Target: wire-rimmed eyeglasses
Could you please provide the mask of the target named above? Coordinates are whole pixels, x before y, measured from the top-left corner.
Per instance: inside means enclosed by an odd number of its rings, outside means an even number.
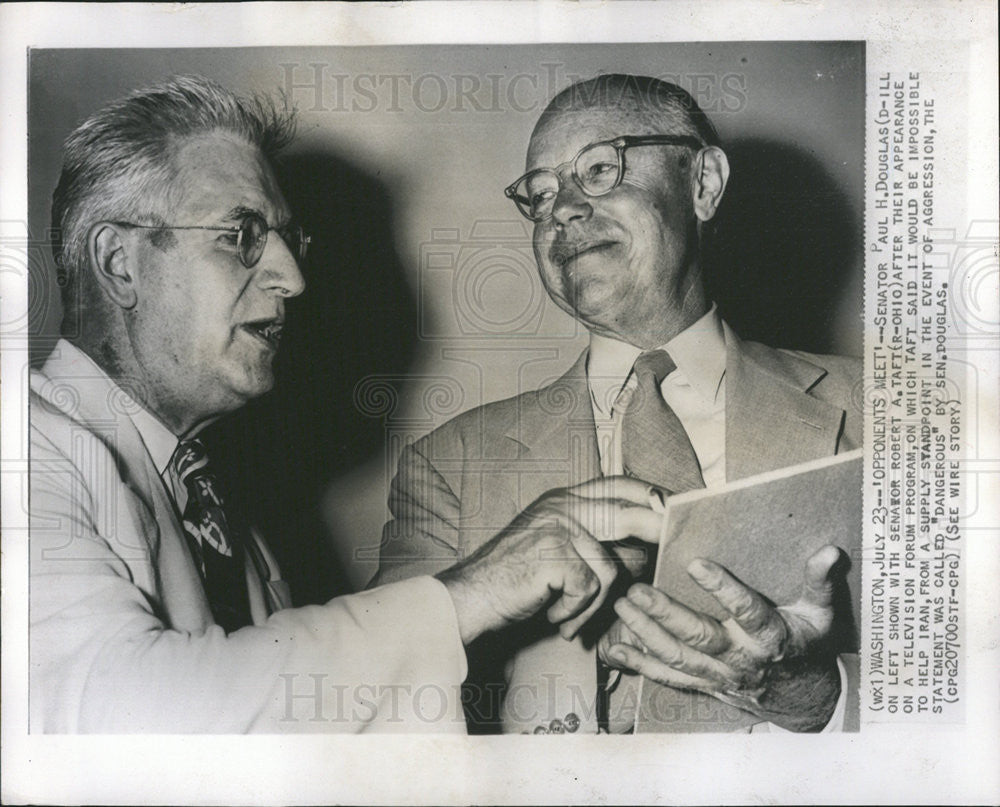
[[[235,245],[237,254],[244,267],[251,268],[257,264],[263,254],[270,230],[276,230],[300,265],[304,261],[311,238],[306,234],[301,226],[293,224],[281,227],[270,227],[262,216],[255,212],[248,212],[241,219],[239,224],[234,226],[153,225],[146,225],[123,221],[111,222],[118,225],[150,230],[201,230],[233,233],[236,239]]]
[[[697,137],[682,135],[641,135],[637,136],[620,136],[610,140],[595,142],[583,147],[573,159],[554,168],[537,168],[526,173],[504,190],[505,195],[513,200],[519,211],[531,221],[540,222],[550,218],[561,186],[560,171],[567,165],[572,165],[572,176],[580,188],[589,196],[601,196],[611,191],[621,183],[624,175],[624,151],[628,148],[651,145],[683,146],[698,150],[705,146]]]

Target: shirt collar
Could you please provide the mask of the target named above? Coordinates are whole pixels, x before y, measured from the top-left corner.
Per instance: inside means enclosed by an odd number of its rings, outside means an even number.
[[[131,415],[134,424],[153,461],[158,473],[162,476],[166,471],[179,443],[179,439],[157,418],[147,410],[137,404],[136,409]]]
[[[671,383],[691,386],[708,405],[715,404],[725,371],[726,361],[726,348],[724,332],[717,308],[714,303],[708,313],[659,348],[669,353],[678,369],[667,378]],[[628,379],[634,361],[643,351],[633,345],[591,332],[587,372],[592,398],[598,414],[609,418],[616,397]]]

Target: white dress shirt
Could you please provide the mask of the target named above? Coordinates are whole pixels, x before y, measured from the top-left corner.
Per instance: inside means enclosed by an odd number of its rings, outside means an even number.
[[[136,411],[131,414],[131,419],[152,459],[157,470],[178,510],[178,516],[184,513],[188,496],[186,486],[181,482],[171,461],[180,441],[158,418],[144,408],[136,404]]]
[[[707,488],[725,484],[725,385],[726,345],[721,321],[714,305],[709,312],[687,329],[660,347],[669,354],[677,368],[662,381],[661,390],[664,399],[677,415],[693,445]],[[588,382],[592,398],[602,472],[606,475],[622,474],[621,441],[622,407],[614,406],[623,390],[633,389],[637,381],[631,370],[634,360],[644,351],[630,344],[592,333],[587,368]]]

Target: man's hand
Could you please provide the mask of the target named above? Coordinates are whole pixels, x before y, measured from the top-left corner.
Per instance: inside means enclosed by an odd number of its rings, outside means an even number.
[[[686,607],[651,586],[636,584],[614,606],[620,619],[599,641],[599,655],[609,666],[631,669],[659,683],[679,688],[694,689],[751,712],[783,728],[796,731],[820,730],[829,720],[839,696],[839,675],[834,654],[825,644],[834,620],[830,573],[840,554],[836,547],[826,545],[807,561],[802,595],[793,605],[774,607],[764,597],[735,579],[725,568],[701,558],[692,562],[687,570],[696,583],[715,597],[731,616],[722,622]]]
[[[559,626],[562,637],[571,639],[603,602],[619,571],[600,542],[617,541],[632,537],[656,544],[663,517],[649,509],[649,486],[636,480],[601,479],[571,488],[549,491],[533,503],[506,528],[468,558],[437,575],[454,599],[462,641],[467,644],[481,634],[528,618],[548,605],[547,618]]]

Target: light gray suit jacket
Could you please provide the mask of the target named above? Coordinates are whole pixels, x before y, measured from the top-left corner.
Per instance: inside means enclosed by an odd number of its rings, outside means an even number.
[[[136,404],[81,351],[61,341],[41,371],[32,373],[30,403],[30,731],[35,732],[335,732],[367,730],[466,731],[456,695],[467,668],[451,598],[441,583],[426,577],[306,608],[291,609],[287,588],[265,543],[255,538],[259,564],[246,564],[254,625],[228,634],[215,624],[174,505],[131,418]],[[428,684],[435,688],[433,707],[415,702],[413,695]],[[440,716],[441,696],[450,707]]]
[[[497,533],[544,491],[587,481],[601,472],[584,352],[561,378],[542,388],[465,412],[404,450],[388,501],[393,518],[384,528],[379,571],[372,584],[380,584],[420,574],[433,574],[465,557]],[[858,448],[862,434],[861,390],[862,362],[856,359],[773,349],[758,343],[743,342],[726,325],[726,477],[729,481]],[[536,634],[528,630],[514,631],[483,649],[478,660],[469,655],[475,674],[486,676],[480,694],[495,685],[496,678],[516,679],[517,660],[544,630]],[[494,718],[484,714],[479,730],[495,730]],[[497,670],[505,664],[507,672],[499,677]]]

